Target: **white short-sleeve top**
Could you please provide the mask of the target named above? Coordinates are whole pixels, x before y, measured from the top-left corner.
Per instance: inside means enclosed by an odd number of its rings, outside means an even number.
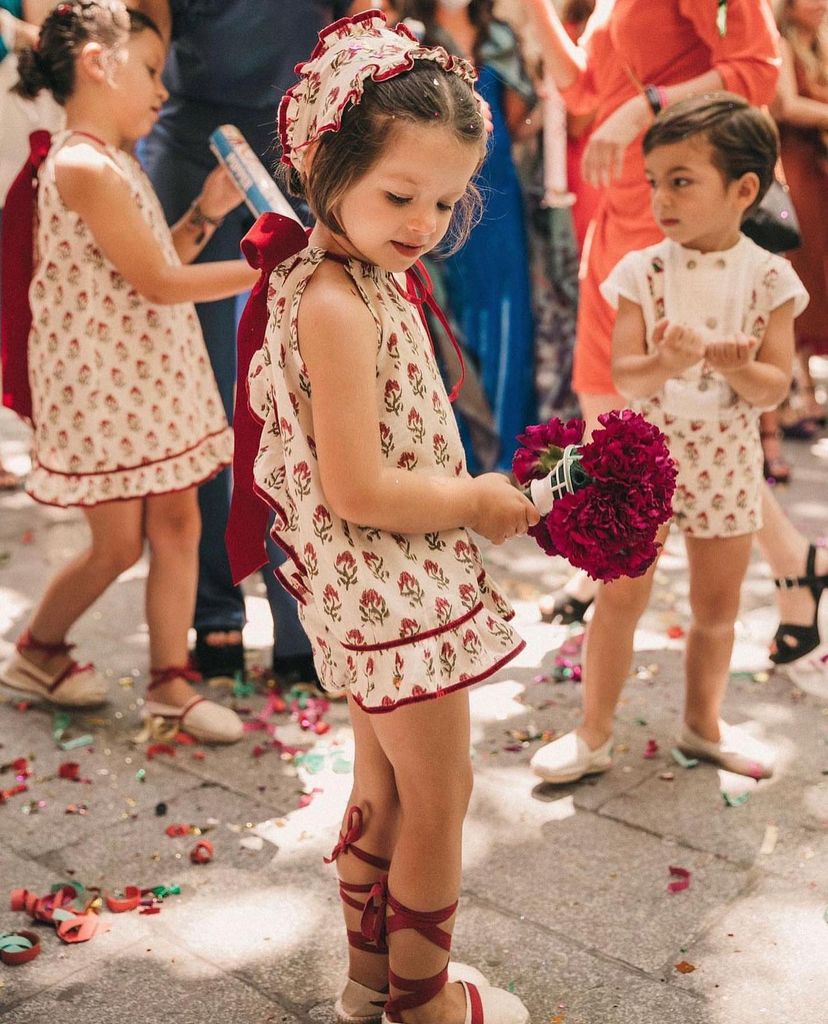
[[[601,286],[602,296],[616,309],[621,295],[641,307],[645,322],[648,352],[652,350],[652,335],[656,323],[664,317],[696,329],[708,341],[728,339],[741,332],[762,341],[771,312],[793,298],[795,316],[799,315],[808,303],[808,294],[788,260],[760,248],[743,234],[731,249],[703,253],[666,239],[656,245],[624,255]],[[666,382],[661,402],[666,413],[698,419],[728,419],[746,406],[719,374],[700,363]]]

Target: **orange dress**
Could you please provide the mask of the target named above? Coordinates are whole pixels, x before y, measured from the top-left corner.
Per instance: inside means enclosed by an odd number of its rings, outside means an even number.
[[[795,323],[797,348],[810,354],[828,355],[828,146],[817,128],[812,129],[781,123],[780,130],[782,163],[800,225],[801,247],[790,254],[791,262],[811,297],[809,305]],[[799,94],[828,104],[828,87],[810,83],[800,62],[796,61],[795,69]]]
[[[774,95],[779,71],[776,28],[766,0],[728,0],[725,35],[718,33],[716,0],[617,0],[603,23],[594,16],[581,40],[587,55],[587,70],[562,94],[571,113],[584,113],[596,109],[596,128],[645,84],[669,87],[715,69],[721,74],[724,88],[744,96],[755,105],[769,104]],[[573,384],[576,393],[610,395],[616,393],[611,374],[611,336],[615,315],[598,290],[622,255],[654,244],[663,237],[653,219],[639,136],[627,149],[621,176],[603,191],[588,231],[583,254]]]

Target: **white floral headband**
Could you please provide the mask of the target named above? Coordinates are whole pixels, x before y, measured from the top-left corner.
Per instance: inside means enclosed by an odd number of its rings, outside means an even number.
[[[389,28],[383,12],[370,9],[351,18],[343,18],[326,27],[319,35],[319,41],[308,60],[296,68],[300,81],[286,92],[279,106],[278,127],[283,152],[280,160],[302,172],[305,150],[325,132],[339,130],[345,109],[361,100],[366,80],[383,81],[412,69],[415,60],[432,60],[446,71],[458,75],[471,85],[476,81],[477,73],[468,61],[450,54],[441,47],[424,47],[404,24]]]

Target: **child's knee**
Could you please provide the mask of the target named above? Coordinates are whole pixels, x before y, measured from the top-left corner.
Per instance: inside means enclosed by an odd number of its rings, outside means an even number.
[[[172,547],[178,552],[197,549],[201,533],[201,523],[197,507],[186,507],[166,510],[147,519],[147,539],[153,549]]]
[[[140,559],[143,553],[143,539],[139,537],[121,537],[117,543],[93,544],[90,552],[91,560],[101,573],[109,578],[114,579],[135,565]]]
[[[470,759],[466,758],[460,761],[424,767],[408,780],[398,780],[400,795],[404,805],[414,806],[425,829],[433,822],[439,827],[439,821],[452,817],[464,818],[471,797],[473,786],[473,772]]]

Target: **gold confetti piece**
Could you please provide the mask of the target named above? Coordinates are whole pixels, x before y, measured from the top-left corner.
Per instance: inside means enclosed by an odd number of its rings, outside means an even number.
[[[683,974],[688,974],[694,972],[696,969],[696,967],[685,960],[684,960],[674,965],[677,971]]]

